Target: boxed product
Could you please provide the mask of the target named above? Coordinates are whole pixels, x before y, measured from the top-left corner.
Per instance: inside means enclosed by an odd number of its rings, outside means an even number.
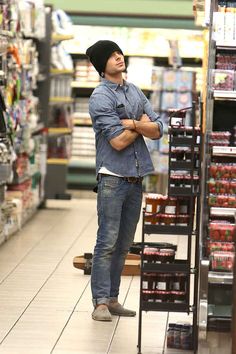
[[[215,251],[210,254],[210,259],[211,269],[217,271],[226,271],[231,272],[233,271],[234,259],[234,252],[227,252],[219,251]]]
[[[213,29],[212,38],[216,41],[223,41],[224,39],[224,25],[225,17],[223,12],[214,12],[213,15]]]
[[[209,177],[215,179],[232,179],[232,180],[236,179],[236,164],[232,163],[228,164],[220,163],[212,163],[209,168]]]
[[[213,241],[208,241],[207,244],[207,251],[208,255],[213,252],[218,251],[231,252],[235,252],[234,242],[223,242],[217,241],[219,242]]]
[[[231,133],[228,131],[215,131],[211,133],[209,137],[209,145],[214,146],[229,146],[230,144]]]
[[[210,194],[209,196],[208,203],[209,201],[209,206],[214,207],[220,207],[231,208],[235,208],[236,206],[236,195],[218,194]]]
[[[230,223],[218,221],[214,221],[216,222],[211,222],[209,225],[209,236],[211,241],[215,241],[230,242],[234,241],[236,229],[235,225]]]
[[[209,193],[214,194],[236,194],[236,180],[232,180],[224,179],[220,180],[210,179],[208,182],[208,187]]]
[[[212,70],[212,89],[215,90],[231,91],[234,90],[235,74],[236,73],[232,70],[227,70],[216,69]]]

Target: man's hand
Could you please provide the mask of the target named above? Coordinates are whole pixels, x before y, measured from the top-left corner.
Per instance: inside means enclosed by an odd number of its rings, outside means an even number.
[[[131,130],[135,130],[135,126],[133,120],[131,119],[121,119],[121,124],[126,128],[124,129]]]
[[[140,120],[138,121],[145,122],[150,122],[151,121],[147,114],[143,114],[140,118]]]

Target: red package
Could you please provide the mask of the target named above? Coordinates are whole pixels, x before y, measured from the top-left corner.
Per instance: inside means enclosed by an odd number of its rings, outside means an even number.
[[[208,255],[213,252],[216,251],[233,252],[235,251],[235,248],[233,243],[231,242],[218,242],[208,241],[207,246]]]
[[[219,241],[228,242],[232,242],[233,240],[235,229],[235,225],[233,224],[214,223],[210,223],[209,228],[209,236],[212,241]]]
[[[232,252],[215,251],[210,254],[211,269],[213,270],[220,271],[227,271],[231,272],[233,271],[234,259],[234,253]]]

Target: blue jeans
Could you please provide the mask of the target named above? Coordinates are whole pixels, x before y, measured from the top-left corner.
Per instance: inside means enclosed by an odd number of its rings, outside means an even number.
[[[114,176],[99,176],[97,203],[98,224],[97,239],[94,251],[91,279],[91,287],[94,307],[97,304],[108,304],[111,299],[117,299],[119,294],[120,280],[122,271],[128,251],[133,242],[137,224],[139,220],[142,202],[142,183],[133,184],[123,180],[124,179]]]

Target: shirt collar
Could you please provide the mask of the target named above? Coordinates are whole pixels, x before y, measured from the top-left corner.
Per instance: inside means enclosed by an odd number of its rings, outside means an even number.
[[[107,86],[116,91],[119,88],[124,88],[125,91],[127,91],[129,86],[128,82],[124,80],[124,84],[123,85],[117,84],[104,78],[101,79],[101,84]]]

